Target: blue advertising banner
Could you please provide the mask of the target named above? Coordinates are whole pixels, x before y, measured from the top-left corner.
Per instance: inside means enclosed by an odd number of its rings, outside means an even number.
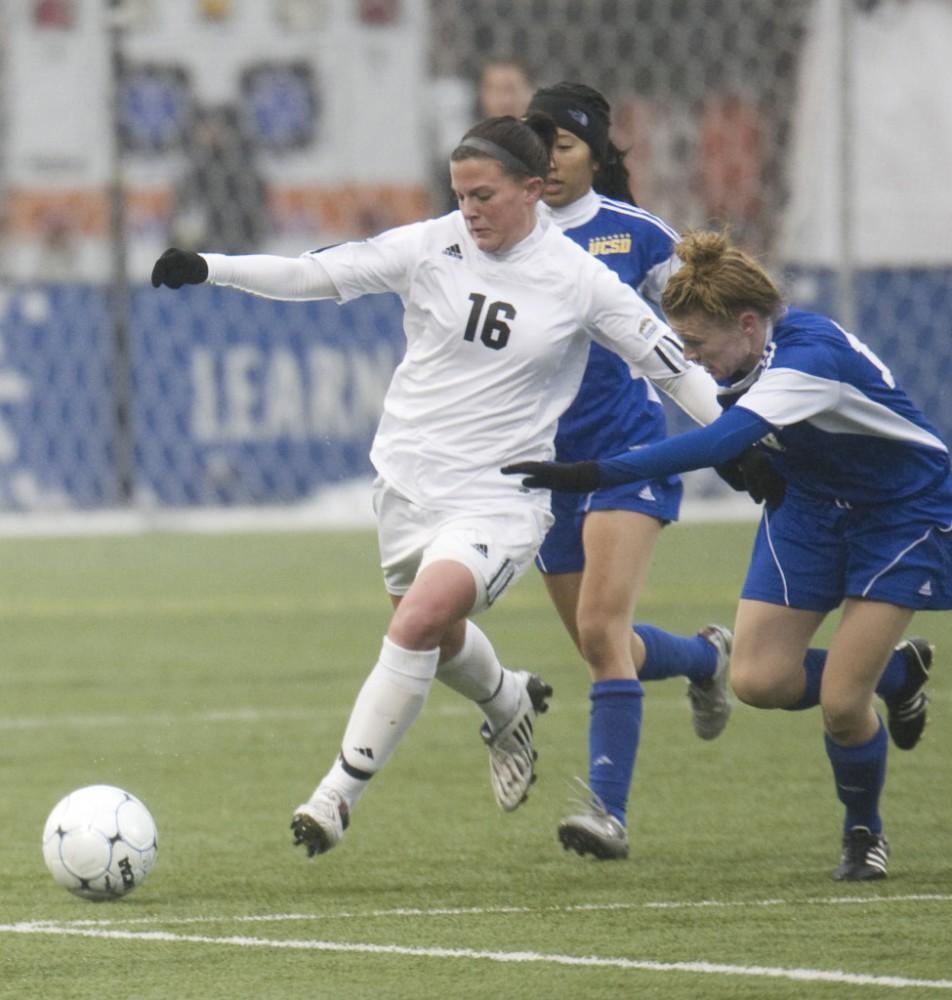
[[[133,294],[130,339],[132,362],[132,428],[135,463],[134,503],[161,506],[283,503],[300,499],[329,484],[372,473],[367,455],[391,373],[403,354],[402,308],[396,296],[373,296],[343,307],[331,302],[287,303],[251,298],[230,290],[205,287],[172,292],[138,288]],[[90,509],[117,503],[113,337],[106,291],[86,286],[32,288],[6,297],[0,334],[0,509]]]
[[[369,296],[342,307],[332,302],[284,303],[205,286],[177,291],[135,288],[131,301],[131,426],[135,506],[142,508],[276,504],[300,501],[327,486],[371,474],[368,453],[388,382],[403,353],[402,307],[396,296]],[[90,510],[118,506],[117,380],[113,368],[113,328],[106,289],[98,286],[56,285],[0,292],[0,511]],[[952,434],[952,272],[946,269],[864,271],[857,275],[858,334],[877,353],[948,441]],[[835,314],[835,275],[805,270],[788,276],[796,304]],[[689,428],[691,423],[672,407],[674,433]]]

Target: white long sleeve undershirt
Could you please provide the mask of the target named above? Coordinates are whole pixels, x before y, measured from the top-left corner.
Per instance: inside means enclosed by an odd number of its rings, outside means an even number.
[[[710,375],[700,365],[690,364],[682,374],[668,376],[652,375],[652,381],[669,396],[673,399],[675,403],[700,425],[705,426],[711,423],[721,415],[722,410],[716,399],[716,388]]]
[[[268,298],[286,300],[313,300],[339,297],[338,290],[316,255],[309,254],[298,257],[286,257],[271,255],[227,255],[215,253],[202,253],[209,270],[207,281],[212,284],[232,287]]]

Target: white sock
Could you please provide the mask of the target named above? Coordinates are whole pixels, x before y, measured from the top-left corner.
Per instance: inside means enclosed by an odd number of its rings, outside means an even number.
[[[405,733],[423,707],[436,670],[439,654],[439,649],[420,651],[406,650],[384,636],[379,659],[365,681],[356,699],[343,737],[340,756],[317,788],[328,786],[339,792],[352,808],[366,788],[370,778],[385,765]]]
[[[491,643],[484,633],[471,621],[467,620],[463,644],[459,652],[449,660],[439,665],[436,675],[437,679],[470,700],[476,702],[486,717],[493,731],[508,723],[515,713],[519,703],[520,687],[514,673],[501,665]]]

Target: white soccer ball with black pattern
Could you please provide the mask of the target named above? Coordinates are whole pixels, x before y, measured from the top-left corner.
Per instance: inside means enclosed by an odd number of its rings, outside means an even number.
[[[56,805],[47,819],[43,833],[43,854],[45,862],[55,881],[76,895],[93,900],[116,899],[129,893],[144,880],[154,865],[157,852],[157,830],[150,812],[140,800],[122,789],[108,785],[92,785],[71,792]]]

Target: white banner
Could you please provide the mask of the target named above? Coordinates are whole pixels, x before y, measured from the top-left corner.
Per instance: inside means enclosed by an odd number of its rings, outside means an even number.
[[[790,263],[836,267],[845,255],[856,266],[939,266],[952,264],[952,4],[947,0],[883,0],[857,5],[850,0],[816,0],[801,65],[789,178],[791,195],[783,223],[781,254]],[[849,71],[848,177],[843,177],[842,89],[845,71]],[[848,191],[852,234],[849,247],[843,247],[841,191]],[[843,3],[851,3],[849,45],[842,46]]]

